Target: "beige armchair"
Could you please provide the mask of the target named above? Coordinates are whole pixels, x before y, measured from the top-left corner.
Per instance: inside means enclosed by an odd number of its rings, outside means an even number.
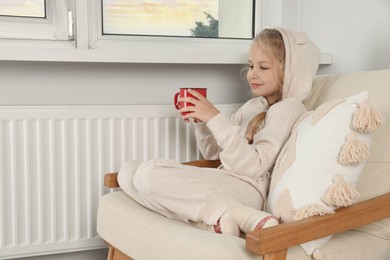
[[[135,259],[139,260],[158,259],[285,259],[293,260],[312,259],[304,253],[299,244],[330,235],[336,234],[323,246],[322,250],[327,259],[370,259],[383,260],[390,259],[390,122],[374,134],[370,156],[357,188],[361,195],[360,202],[346,208],[340,208],[332,215],[311,217],[303,220],[282,224],[278,226],[254,231],[246,235],[245,239],[224,235],[220,235],[197,229],[187,224],[171,220],[161,216],[142,207],[121,191],[117,191],[104,195],[100,201],[97,222],[98,233],[109,245],[109,259]],[[319,76],[315,80],[312,94],[306,104],[309,109],[317,107],[322,102],[350,95],[365,89],[369,90],[371,102],[380,110],[386,119],[390,120],[390,104],[387,100],[390,95],[390,70],[364,72],[333,76]],[[220,162],[203,160],[185,163],[201,167],[217,167]],[[105,185],[110,188],[118,187],[115,173],[110,173],[105,175]]]

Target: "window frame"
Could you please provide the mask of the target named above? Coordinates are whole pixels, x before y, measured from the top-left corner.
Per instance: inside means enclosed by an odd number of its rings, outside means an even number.
[[[100,17],[101,7],[100,0],[47,0],[48,16],[45,22],[37,22],[29,24],[27,20],[20,23],[0,20],[0,60],[27,61],[78,62],[142,63],[167,63],[190,64],[247,64],[247,54],[251,40],[229,39],[214,39],[192,38],[166,37],[124,36],[102,35]],[[279,16],[274,4],[265,5],[265,0],[256,0],[254,14],[256,14],[254,24],[254,31],[258,32],[269,17]],[[22,35],[11,37],[10,30],[16,30],[17,26],[23,26]],[[321,64],[332,64],[331,54],[323,54]],[[74,32],[74,38],[69,40],[68,31],[70,26]],[[53,31],[63,37],[53,37]],[[265,16],[265,11],[272,13]],[[6,31],[1,29],[7,27]]]
[[[58,45],[58,47],[63,48],[70,44],[70,41],[68,33],[67,0],[54,0],[56,1],[46,0],[46,18],[4,16],[0,16],[0,46],[8,46],[23,47],[38,46],[41,44],[43,47],[54,46]]]
[[[247,53],[251,40],[249,39],[227,39],[178,37],[150,36],[110,35],[104,35],[102,32],[102,23],[101,19],[102,13],[102,6],[100,0],[88,0],[90,6],[89,10],[93,10],[90,14],[91,20],[89,45],[91,49],[100,50],[116,50],[123,53],[124,57],[135,63],[203,63],[238,64],[246,63],[247,59]],[[255,32],[259,31],[262,26],[263,0],[256,0],[253,12],[251,15],[255,15],[253,24]]]

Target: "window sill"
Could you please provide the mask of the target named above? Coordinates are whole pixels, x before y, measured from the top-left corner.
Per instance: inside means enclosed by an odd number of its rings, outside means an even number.
[[[118,50],[96,49],[55,48],[14,47],[0,47],[0,60],[13,61],[35,61],[58,62],[91,62],[114,63],[151,63],[174,64],[247,64],[247,48],[242,48],[241,44],[238,46],[231,46],[227,48],[210,48],[206,52],[200,48],[191,49],[191,51],[178,49],[164,52],[157,50]],[[332,64],[332,55],[324,52],[321,57],[321,64]]]

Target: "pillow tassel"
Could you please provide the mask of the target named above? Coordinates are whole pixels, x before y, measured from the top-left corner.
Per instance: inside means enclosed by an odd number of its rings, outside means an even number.
[[[352,186],[348,183],[345,182],[343,176],[339,174],[336,174],[333,178],[333,183],[329,188],[327,192],[322,196],[322,200],[327,204],[332,206],[341,207],[346,207],[351,205],[357,200],[360,195],[358,191]]]
[[[364,100],[359,106],[359,108],[354,114],[352,122],[352,128],[357,131],[360,132],[372,132],[379,128],[384,122],[384,118],[379,111],[372,106],[368,100]]]
[[[325,206],[321,204],[311,204],[298,209],[294,210],[293,215],[293,220],[299,220],[310,217],[315,216],[320,216],[333,214],[336,212],[332,210],[330,210]]]
[[[364,142],[358,139],[356,133],[355,133],[351,131],[346,137],[346,142],[342,148],[340,154],[339,159],[339,163],[342,165],[356,165],[361,162],[369,156],[369,152],[367,147]]]

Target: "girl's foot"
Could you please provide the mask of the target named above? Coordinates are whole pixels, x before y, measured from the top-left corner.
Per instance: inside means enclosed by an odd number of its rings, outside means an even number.
[[[267,215],[267,216],[263,218],[257,223],[253,229],[253,230],[258,229],[260,229],[275,226],[279,224],[279,223],[278,219],[274,216],[270,215]]]
[[[278,219],[269,213],[252,208],[238,203],[233,203],[228,207],[227,212],[231,214],[237,222],[240,229],[245,233],[251,232],[256,229],[260,229],[278,225],[279,223]]]
[[[209,225],[203,222],[191,222],[191,224],[203,230],[205,230],[220,234],[226,234],[235,236],[239,236],[240,235],[240,231],[238,225],[236,221],[232,215],[228,213],[226,213],[221,216],[216,225]]]

